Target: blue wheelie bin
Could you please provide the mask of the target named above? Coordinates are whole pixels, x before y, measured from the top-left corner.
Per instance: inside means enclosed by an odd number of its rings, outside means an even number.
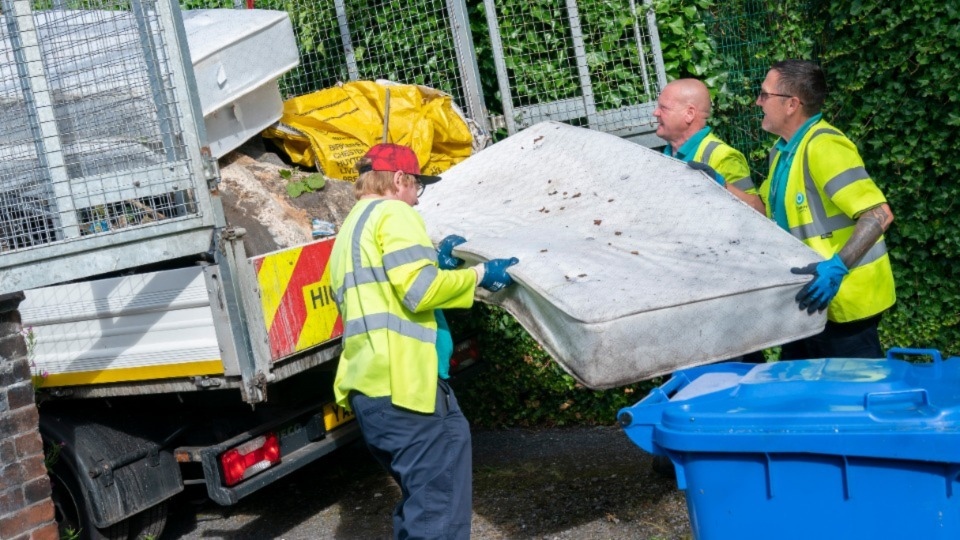
[[[960,539],[960,357],[944,360],[937,350],[891,349],[886,359],[825,359],[753,364],[716,364],[679,371],[635,405],[619,410],[618,418],[630,440],[649,453],[668,456],[675,466],[678,487],[685,491],[693,537],[701,540]],[[895,358],[919,355],[931,357],[932,363],[913,363]]]

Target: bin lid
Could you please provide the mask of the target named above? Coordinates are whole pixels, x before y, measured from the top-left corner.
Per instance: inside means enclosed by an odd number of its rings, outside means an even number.
[[[720,452],[794,452],[949,462],[957,462],[960,455],[960,357],[931,364],[914,364],[898,360],[830,359],[777,362],[759,365],[746,372],[743,364],[716,364],[674,374],[688,379],[666,402],[648,403],[646,399],[628,410],[640,435],[627,433],[643,447],[638,437],[652,436],[652,446],[677,451]]]

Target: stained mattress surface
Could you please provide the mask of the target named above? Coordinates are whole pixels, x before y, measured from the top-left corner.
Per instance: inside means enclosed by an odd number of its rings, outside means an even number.
[[[494,294],[479,290],[480,300],[501,306],[511,313],[567,372],[587,387],[601,389],[632,383],[688,367],[725,359],[818,333],[825,325],[825,314],[809,314],[798,309],[794,297],[809,277],[792,274],[789,270],[823,258],[708,178],[679,161],[611,135],[558,123],[540,123],[488,148],[446,171],[441,182],[428,187],[418,207],[435,242],[452,233],[469,239],[454,252],[470,264],[498,257],[519,257],[520,263],[509,270],[518,285]]]

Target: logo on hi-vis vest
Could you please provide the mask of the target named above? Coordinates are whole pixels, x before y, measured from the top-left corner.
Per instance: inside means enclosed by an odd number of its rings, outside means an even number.
[[[328,262],[334,239],[327,239],[287,250],[272,253],[252,259],[257,275],[265,326],[273,361],[342,335],[343,327],[333,296]]]
[[[805,197],[803,193],[797,193],[795,200],[797,206],[802,206],[805,201]]]

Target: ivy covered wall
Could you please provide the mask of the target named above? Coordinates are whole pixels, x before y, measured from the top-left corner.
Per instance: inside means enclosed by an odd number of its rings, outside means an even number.
[[[950,355],[960,355],[960,159],[960,75],[960,4],[935,0],[915,0],[908,2],[889,2],[881,0],[861,0],[840,2],[822,2],[817,15],[825,24],[822,59],[831,90],[830,112],[837,123],[857,143],[869,171],[885,191],[896,218],[887,236],[897,284],[898,301],[881,326],[883,345],[939,348]]]

